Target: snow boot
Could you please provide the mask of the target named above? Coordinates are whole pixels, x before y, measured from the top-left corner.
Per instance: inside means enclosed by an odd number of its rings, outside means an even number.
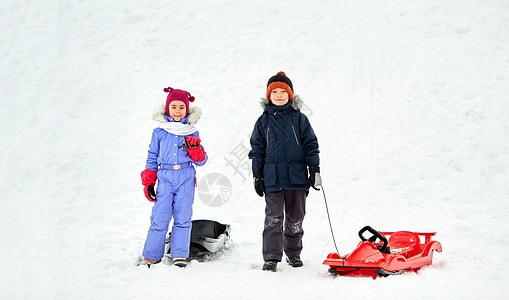
[[[172,258],[173,265],[177,266],[181,268],[187,267],[188,263],[186,258],[182,258],[178,257],[180,258]]]
[[[303,263],[299,256],[294,256],[296,257],[287,257],[286,260],[289,265],[295,268],[304,266],[303,265]]]
[[[276,272],[277,270],[277,265],[278,261],[274,260],[269,260],[265,262],[262,268],[262,270],[267,271]]]
[[[161,262],[161,260],[152,260],[147,258],[144,258],[139,262],[138,266],[142,265],[146,265],[149,269],[151,266],[151,265],[156,264]]]

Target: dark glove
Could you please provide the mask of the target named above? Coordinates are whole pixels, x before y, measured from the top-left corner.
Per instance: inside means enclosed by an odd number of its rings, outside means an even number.
[[[144,191],[145,195],[148,200],[152,202],[156,202],[156,194],[154,189],[154,185],[147,185],[149,186],[145,186]]]
[[[308,184],[315,189],[322,184],[322,182],[320,174],[320,170],[319,166],[309,166],[309,173]]]
[[[192,136],[185,136],[185,140],[187,149],[189,154],[189,157],[195,162],[200,162],[204,160],[205,160],[205,152],[203,148],[200,144],[201,140],[199,138]]]
[[[265,188],[264,185],[263,177],[263,173],[260,171],[253,171],[254,183],[254,187],[257,194],[261,197],[263,197]]]
[[[154,186],[156,182],[157,178],[157,172],[153,171],[149,169],[145,169],[141,174],[142,183],[144,186],[144,192],[145,196],[149,201],[154,202],[156,201],[156,195],[154,190]]]

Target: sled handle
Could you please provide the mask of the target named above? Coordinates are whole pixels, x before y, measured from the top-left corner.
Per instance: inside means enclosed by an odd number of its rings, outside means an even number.
[[[369,226],[365,226],[360,230],[358,234],[362,241],[368,241],[374,244],[377,238],[384,243],[383,244],[382,246],[379,250],[383,253],[386,249],[388,245],[388,241],[387,238],[380,233]],[[365,231],[369,231],[372,235],[369,239],[366,239],[363,235]]]

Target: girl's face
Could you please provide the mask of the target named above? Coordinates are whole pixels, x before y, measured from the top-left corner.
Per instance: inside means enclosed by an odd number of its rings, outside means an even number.
[[[270,94],[270,100],[274,105],[278,106],[282,106],[288,103],[289,99],[289,96],[285,89],[279,88],[275,88],[277,89],[272,90]]]
[[[169,107],[169,111],[170,117],[172,117],[175,122],[179,122],[183,118],[186,116],[186,108],[185,103],[181,101],[175,100],[170,103]]]

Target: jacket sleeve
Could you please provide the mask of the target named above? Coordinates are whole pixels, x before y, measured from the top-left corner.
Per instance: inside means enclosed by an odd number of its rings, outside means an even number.
[[[158,162],[157,164],[159,153],[159,147],[160,139],[157,133],[157,128],[153,130],[150,146],[149,144],[149,146],[148,155],[145,168],[157,172],[158,168]]]
[[[311,125],[307,117],[303,113],[300,116],[300,126],[303,149],[304,149],[306,165],[310,166],[319,166],[319,148],[317,138]]]
[[[255,124],[250,140],[251,150],[248,155],[249,158],[252,159],[252,171],[259,171],[263,172],[263,168],[265,163],[266,153],[266,138],[261,121],[263,117],[260,117]]]

